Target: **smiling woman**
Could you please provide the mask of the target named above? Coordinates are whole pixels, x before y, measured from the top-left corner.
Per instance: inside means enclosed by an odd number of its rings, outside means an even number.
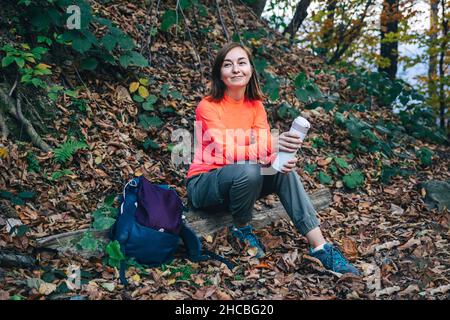
[[[234,223],[229,232],[239,241],[250,247],[249,251],[257,258],[262,258],[265,254],[263,247],[254,233],[250,223],[252,219],[252,210],[256,200],[272,193],[277,193],[286,211],[301,234],[305,235],[312,248],[310,254],[320,260],[326,268],[339,273],[351,272],[357,274],[358,270],[345,259],[337,248],[326,242],[321,232],[315,210],[303,186],[299,176],[295,170],[297,158],[292,159],[283,164],[280,172],[267,171],[265,167],[270,166],[277,155],[277,151],[296,152],[302,142],[299,135],[288,132],[281,134],[278,139],[271,136],[267,115],[262,102],[265,97],[260,88],[251,53],[247,48],[237,43],[229,43],[219,51],[213,64],[210,94],[202,99],[196,109],[195,136],[196,144],[193,163],[190,165],[187,176],[187,194],[190,206],[209,212],[225,209],[231,213]]]
[[[221,79],[227,87],[229,94],[234,89],[238,89],[244,85],[247,85],[251,77],[252,68],[245,52],[242,48],[236,47],[229,52],[226,59],[225,59],[221,69]]]
[[[258,76],[253,66],[251,53],[247,48],[235,43],[231,43],[227,45],[218,53],[213,66],[211,78],[212,78],[212,86],[210,92],[210,97],[209,101],[213,101],[218,102],[224,98],[224,93],[227,92],[228,96],[235,100],[239,100],[245,97],[249,100],[263,100],[265,96],[259,87]]]

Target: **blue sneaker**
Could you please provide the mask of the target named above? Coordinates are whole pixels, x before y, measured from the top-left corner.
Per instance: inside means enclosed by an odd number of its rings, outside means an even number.
[[[256,253],[255,257],[260,258],[264,257],[265,253],[263,248],[261,244],[254,233],[253,232],[253,228],[251,225],[247,225],[247,226],[239,228],[232,226],[229,228],[232,235],[240,241],[246,244],[250,247],[256,248]]]
[[[345,258],[338,248],[334,247],[334,246],[327,243],[324,245],[323,249],[314,252],[310,248],[310,255],[320,260],[326,269],[327,269],[340,274],[351,273],[359,276],[360,272]]]

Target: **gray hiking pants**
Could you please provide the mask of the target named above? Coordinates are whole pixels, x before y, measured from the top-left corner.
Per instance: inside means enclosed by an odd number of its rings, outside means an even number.
[[[190,177],[187,181],[187,193],[189,204],[195,208],[206,211],[229,210],[235,223],[242,224],[250,222],[252,218],[252,210],[256,200],[272,193],[277,193],[287,213],[300,233],[304,235],[319,225],[315,210],[307,194],[297,173],[293,171],[286,173],[277,173],[273,175],[261,175],[260,164],[244,164],[232,164]]]

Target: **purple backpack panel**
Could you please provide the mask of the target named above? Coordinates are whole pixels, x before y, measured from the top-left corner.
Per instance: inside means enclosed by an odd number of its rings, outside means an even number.
[[[142,178],[137,197],[138,199],[136,214],[136,221],[140,224],[157,230],[164,229],[163,231],[175,234],[179,234],[181,227],[183,207],[181,199],[177,195],[176,191],[164,188],[153,184],[143,177]]]

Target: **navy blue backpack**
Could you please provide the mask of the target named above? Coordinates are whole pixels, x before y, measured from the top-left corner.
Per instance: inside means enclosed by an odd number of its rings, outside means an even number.
[[[110,232],[110,238],[119,242],[123,254],[127,257],[132,257],[138,262],[153,267],[159,266],[164,263],[171,261],[182,239],[186,248],[187,258],[195,262],[211,259],[216,259],[226,264],[231,270],[235,266],[223,257],[206,250],[202,250],[202,246],[200,240],[193,230],[188,227],[184,220],[183,212],[188,211],[175,191],[166,185],[154,185],[144,177],[140,176],[129,181],[124,188],[118,217]],[[123,284],[127,284],[125,277],[125,265],[123,262],[120,268],[120,278]]]

